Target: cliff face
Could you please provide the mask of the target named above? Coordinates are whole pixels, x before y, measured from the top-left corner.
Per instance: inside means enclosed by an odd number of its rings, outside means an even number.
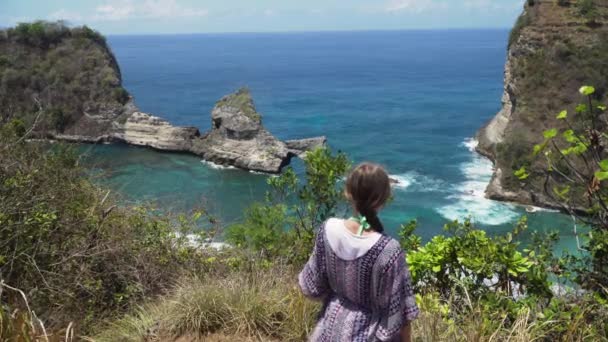
[[[608,3],[602,0],[588,1],[562,1],[536,0],[525,4],[524,10],[512,31],[507,55],[501,111],[476,135],[479,142],[477,151],[495,161],[495,174],[486,192],[488,198],[551,207],[556,206],[541,192],[530,191],[531,187],[541,189],[543,180],[539,171],[547,167],[541,158],[532,157],[532,147],[542,141],[542,132],[550,127],[560,127],[555,115],[566,108],[570,113],[575,113],[575,107],[581,100],[577,91],[583,84],[596,86],[599,101],[606,101],[608,90]],[[525,164],[532,171],[528,182],[534,184],[525,188],[512,173]]]
[[[209,161],[262,172],[277,173],[295,156],[300,156],[308,150],[325,144],[325,137],[283,142],[278,140],[262,126],[262,117],[256,110],[249,91],[244,89],[221,99],[211,113],[213,130],[202,136],[196,127],[177,127],[158,117],[139,111],[130,95],[122,87],[120,70],[112,53],[101,35],[85,27],[70,29],[59,23],[36,22],[32,24],[21,24],[15,28],[0,32],[0,124],[18,118],[27,126],[34,126],[33,132],[37,137],[87,143],[120,142],[162,150],[194,153]]]

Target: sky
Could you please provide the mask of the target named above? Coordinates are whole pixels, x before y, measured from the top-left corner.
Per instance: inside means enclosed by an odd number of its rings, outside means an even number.
[[[73,25],[85,24],[105,34],[165,34],[188,33],[249,32],[329,31],[352,30],[446,29],[451,28],[510,28],[523,8],[523,0],[0,0],[0,27],[13,26],[17,23],[38,20],[64,20]]]

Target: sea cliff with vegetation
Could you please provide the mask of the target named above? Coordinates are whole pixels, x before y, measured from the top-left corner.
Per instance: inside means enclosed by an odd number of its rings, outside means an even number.
[[[326,139],[321,137],[284,142],[277,139],[263,127],[261,114],[256,111],[250,92],[244,88],[219,100],[212,112],[212,130],[202,135],[196,127],[177,127],[158,117],[140,111],[131,96],[122,86],[120,69],[104,37],[87,27],[70,28],[62,23],[37,22],[29,24],[23,24],[0,32],[0,114],[4,121],[15,118],[22,121],[24,126],[32,127],[32,137],[74,142],[99,143],[120,142],[138,146],[145,146],[160,150],[192,153],[212,162],[260,172],[277,173],[295,156],[301,156],[307,151],[324,144]]]
[[[608,97],[608,8],[607,2],[586,0],[572,1],[535,0],[525,2],[525,7],[510,35],[505,72],[501,111],[476,135],[479,141],[477,150],[495,162],[494,176],[487,190],[487,196],[493,199],[562,209],[557,200],[543,191],[543,171],[548,164],[541,158],[534,158],[530,146],[543,143],[542,132],[556,124],[560,128],[567,128],[566,122],[554,122],[554,117],[564,109],[573,115],[580,112],[578,90],[584,84],[595,85],[594,101],[605,102]],[[513,173],[523,166],[527,167],[530,172],[527,185],[521,182]],[[572,189],[581,196],[585,189]]]
[[[71,144],[48,144],[36,139],[41,132],[57,132],[58,127],[46,116],[50,104],[63,102],[65,97],[83,97],[65,102],[85,104],[98,90],[67,91],[61,94],[30,86],[38,73],[25,67],[16,70],[25,74],[17,87],[5,73],[21,60],[41,58],[37,49],[1,43],[2,75],[2,115],[0,138],[0,340],[17,341],[197,341],[305,341],[322,304],[306,300],[297,288],[296,275],[311,251],[316,228],[329,217],[343,214],[349,209],[343,197],[342,180],[352,165],[347,155],[332,152],[326,145],[303,154],[305,172],[300,178],[289,166],[277,177],[268,177],[268,193],[246,210],[240,223],[225,226],[203,208],[170,216],[145,206],[124,206],[109,191],[91,182]],[[422,314],[412,327],[415,341],[531,341],[535,340],[600,341],[608,339],[608,157],[604,148],[605,118],[601,73],[594,85],[546,75],[545,82],[552,85],[578,83],[567,95],[576,105],[578,112],[546,112],[546,121],[533,122],[544,127],[522,149],[531,155],[529,164],[514,161],[506,169],[497,148],[480,136],[480,150],[494,158],[500,168],[524,191],[538,191],[535,175],[549,180],[556,205],[581,209],[571,212],[589,225],[592,234],[578,234],[580,249],[565,255],[555,255],[553,249],[558,234],[536,232],[527,244],[519,240],[523,231],[534,230],[523,217],[507,234],[490,234],[476,228],[471,221],[446,223],[444,233],[424,242],[416,233],[416,222],[403,222],[398,238],[406,253]],[[268,137],[245,90],[220,100],[212,114],[213,139],[257,136]],[[577,14],[578,4],[534,2],[536,9]],[[103,92],[107,107],[125,108],[129,97],[115,97]],[[584,41],[603,26],[585,24],[575,41]],[[83,119],[75,108],[63,129],[69,133]],[[229,244],[224,249],[205,248],[207,242],[221,236]],[[103,43],[103,38],[92,30],[71,28],[70,35],[81,31]],[[38,26],[30,24],[6,31],[13,40],[17,31]],[[541,106],[545,97],[530,98],[527,106]],[[585,202],[571,189],[587,188]],[[117,69],[108,64],[108,74],[120,79]],[[584,53],[588,47],[581,44],[570,58],[576,60],[580,48]],[[232,107],[239,107],[242,115],[233,116]],[[294,149],[299,143],[285,143],[286,149]],[[504,142],[513,132],[505,128]],[[526,12],[530,11],[533,1],[527,1]],[[109,52],[92,46],[88,50]]]

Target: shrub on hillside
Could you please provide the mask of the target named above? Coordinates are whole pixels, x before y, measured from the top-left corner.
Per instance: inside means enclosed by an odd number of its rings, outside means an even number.
[[[188,244],[185,235],[194,225],[186,216],[180,220],[162,218],[143,208],[117,208],[107,193],[92,185],[78,164],[79,157],[69,148],[62,145],[44,146],[24,141],[25,127],[22,122],[13,121],[1,127],[0,136],[0,272],[2,282],[25,292],[32,308],[41,319],[51,326],[77,320],[83,324],[101,315],[126,309],[143,298],[160,293],[178,276],[187,270],[199,267],[194,260],[195,252]],[[0,310],[7,310],[16,302],[14,293],[3,291],[0,298],[3,304]]]
[[[119,116],[122,112],[123,106],[129,99],[129,95],[121,85],[121,74],[115,59],[102,35],[86,26],[70,28],[61,22],[48,22],[38,21],[33,23],[22,23],[11,29],[0,31],[7,38],[0,41],[0,123],[5,123],[14,118],[18,118],[31,125],[39,108],[33,99],[37,99],[42,107],[58,111],[44,116],[35,131],[41,135],[50,132],[63,132],[79,121],[85,112],[93,115],[98,114]],[[53,114],[62,113],[61,125]],[[87,127],[91,129],[103,129],[103,127]]]
[[[606,148],[606,132],[608,128],[606,111],[607,107],[597,101],[597,90],[590,86],[582,86],[579,91],[585,100],[577,106],[573,114],[564,109],[555,116],[554,127],[546,130],[542,133],[542,141],[531,149],[530,154],[546,161],[546,168],[542,174],[544,181],[541,187],[529,181],[529,173],[524,166],[514,174],[530,188],[543,193],[561,206],[563,210],[592,228],[585,250],[584,258],[591,258],[579,262],[582,266],[577,271],[578,281],[583,287],[593,291],[602,298],[608,298],[608,185],[608,152]]]
[[[305,178],[301,183],[293,169],[289,168],[278,177],[267,179],[271,190],[266,195],[265,203],[255,203],[245,213],[243,222],[227,228],[227,241],[239,247],[254,250],[269,258],[284,257],[297,264],[302,264],[306,261],[314,243],[314,233],[324,221],[336,214],[341,205],[345,204],[341,182],[350,167],[350,162],[344,153],[333,154],[328,148],[320,148],[307,153],[304,159],[306,169]]]

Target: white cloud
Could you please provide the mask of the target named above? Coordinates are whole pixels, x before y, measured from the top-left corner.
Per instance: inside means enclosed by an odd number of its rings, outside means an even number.
[[[91,20],[106,21],[117,21],[127,19],[131,17],[134,13],[135,9],[131,2],[126,2],[119,3],[107,3],[96,7],[93,15]]]
[[[263,16],[269,17],[277,15],[277,12],[274,10],[270,9],[265,9],[267,10],[264,10],[263,14],[265,15]]]
[[[58,20],[63,19],[76,22],[97,21],[118,21],[130,19],[170,19],[190,17],[203,17],[208,15],[208,10],[203,8],[192,8],[183,6],[176,0],[112,0],[105,1],[95,7],[93,13],[87,15],[62,9],[52,13],[47,17],[52,20]]]
[[[391,0],[385,7],[385,12],[411,12],[418,13],[431,10],[446,9],[450,6],[446,2],[431,0]]]
[[[200,17],[208,15],[208,10],[199,8],[182,7],[176,0],[146,0],[141,7],[137,9],[143,17],[152,18],[166,18],[189,17]]]

